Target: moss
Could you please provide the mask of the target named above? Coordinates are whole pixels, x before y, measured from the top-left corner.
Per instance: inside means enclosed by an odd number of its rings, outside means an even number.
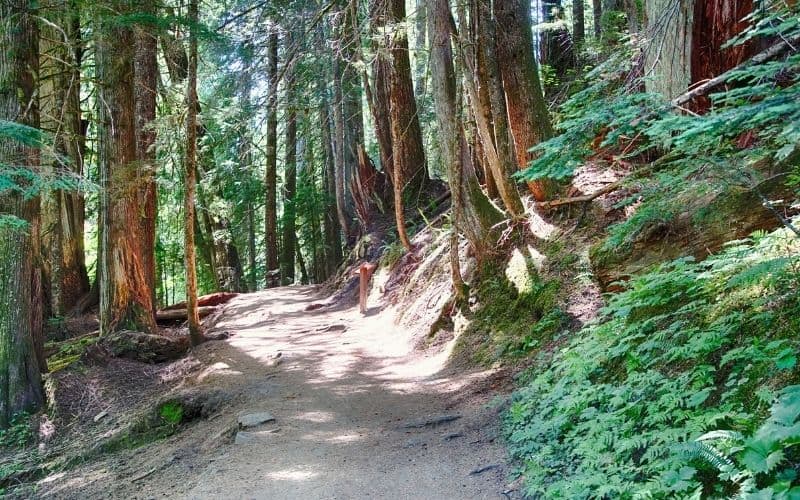
[[[557,334],[561,332],[567,323],[567,317],[557,306],[560,283],[554,280],[544,280],[532,266],[527,268],[527,275],[523,270],[525,266],[513,265],[514,282],[507,277],[508,266],[502,269],[494,265],[483,270],[475,293],[479,306],[472,312],[469,323],[460,337],[457,352],[468,353],[472,361],[484,365],[506,358],[515,358],[525,355],[535,348],[548,342]],[[526,283],[523,288],[518,287],[521,282]]]
[[[88,347],[98,343],[99,337],[83,337],[68,341],[57,343],[46,343],[45,350],[55,350],[54,354],[48,357],[48,367],[50,374],[68,367],[80,359]]]

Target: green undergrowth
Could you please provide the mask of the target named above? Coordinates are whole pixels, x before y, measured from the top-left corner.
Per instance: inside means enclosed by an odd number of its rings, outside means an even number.
[[[528,266],[515,266],[513,257],[505,267],[490,266],[483,270],[474,293],[476,304],[470,314],[470,321],[459,338],[459,349],[470,352],[472,361],[485,365],[500,360],[506,361],[521,358],[548,342],[565,328],[567,317],[557,306],[560,284],[555,280],[543,279],[537,271]]]
[[[800,346],[800,240],[785,229],[728,244],[722,252],[700,263],[686,257],[663,265],[626,283],[624,291],[610,298],[599,319],[583,328],[558,350],[547,365],[538,365],[523,376],[524,386],[516,392],[503,421],[511,453],[520,461],[528,494],[536,498],[727,498],[739,495],[750,498],[797,498],[800,491],[791,489],[800,468],[800,422],[800,390],[791,387],[798,379],[797,353]],[[491,317],[510,320],[520,299],[516,298],[505,304],[492,304]],[[495,298],[501,290],[488,289]]]

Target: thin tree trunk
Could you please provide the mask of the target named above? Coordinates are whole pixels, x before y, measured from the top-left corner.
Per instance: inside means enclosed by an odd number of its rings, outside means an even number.
[[[269,34],[268,41],[268,90],[266,146],[266,171],[265,184],[266,190],[265,213],[265,226],[267,287],[277,286],[277,281],[269,279],[270,273],[279,269],[277,235],[277,122],[278,60],[278,34],[274,31]]]
[[[25,199],[20,194],[0,192],[0,270],[0,428],[6,428],[14,415],[22,411],[35,411],[43,404],[44,396],[39,370],[36,343],[41,337],[41,309],[37,304],[35,274],[34,248],[39,214],[39,198]],[[38,127],[38,108],[36,104],[34,87],[38,70],[38,34],[36,12],[31,10],[32,3],[25,0],[7,0],[0,3],[0,98],[0,119]],[[39,163],[38,150],[23,147],[12,139],[0,138],[0,159],[33,168]],[[15,222],[25,221],[26,227],[15,227]]]
[[[332,125],[329,110],[327,96],[323,86],[321,90],[320,117],[320,124],[322,128],[322,135],[324,162],[325,209],[324,227],[326,254],[326,277],[333,276],[342,258],[341,229],[336,211],[335,172],[334,158],[331,129]]]
[[[345,183],[346,176],[345,157],[345,125],[344,121],[341,61],[337,58],[334,62],[334,71],[333,86],[334,92],[333,105],[335,168],[335,197],[339,222],[348,244],[354,241],[355,233],[352,227],[352,199],[347,196],[347,187]]]
[[[189,19],[193,24],[190,40],[188,77],[187,79],[186,158],[184,212],[184,240],[186,279],[186,302],[187,316],[190,338],[193,345],[199,345],[204,340],[200,324],[197,300],[197,288],[194,215],[196,184],[197,156],[197,113],[198,107],[197,84],[198,44],[195,24],[198,19],[198,9],[197,0],[190,0],[188,9]]]
[[[96,55],[98,88],[98,106],[100,150],[100,251],[98,267],[100,290],[100,327],[102,334],[124,329],[151,332],[156,330],[152,293],[144,272],[140,241],[140,206],[137,187],[136,137],[134,83],[134,34],[131,28],[118,25],[112,18],[104,17],[97,29]],[[117,15],[128,13],[129,3],[121,0],[111,0],[107,3],[108,11]]]
[[[293,283],[295,279],[296,240],[296,212],[295,199],[297,176],[297,113],[295,108],[296,104],[294,99],[295,95],[293,90],[294,82],[293,68],[286,70],[287,94],[286,99],[287,103],[286,118],[286,143],[285,169],[283,197],[282,242],[280,265],[281,273],[281,284],[285,286]]]
[[[522,0],[508,0],[504,2],[495,2],[494,9],[498,26],[503,26],[498,36],[498,59],[504,62],[500,66],[508,111],[509,122],[515,145],[517,166],[520,170],[525,169],[534,156],[527,150],[552,136],[552,127],[543,94],[533,48],[529,2]],[[528,183],[529,188],[537,202],[552,198],[557,186],[552,182],[541,180]]]

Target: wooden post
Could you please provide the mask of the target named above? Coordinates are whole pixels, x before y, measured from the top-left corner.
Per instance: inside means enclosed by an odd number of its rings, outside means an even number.
[[[368,285],[372,275],[377,265],[369,262],[365,262],[360,265],[358,270],[354,273],[359,275],[359,309],[362,314],[366,314],[367,309],[366,305],[367,303]]]

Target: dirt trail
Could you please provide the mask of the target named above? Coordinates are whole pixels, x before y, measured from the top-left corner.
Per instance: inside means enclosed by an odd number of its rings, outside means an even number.
[[[232,397],[220,414],[195,424],[167,440],[121,454],[42,484],[40,493],[48,497],[110,497],[117,498],[368,499],[450,499],[518,497],[506,483],[509,471],[497,434],[497,411],[487,407],[499,378],[490,372],[467,374],[443,371],[447,350],[428,355],[414,351],[412,334],[393,324],[390,310],[360,315],[355,308],[333,311],[327,309],[305,312],[305,308],[319,298],[310,287],[289,287],[238,297],[228,304],[214,330],[234,334],[227,341],[206,343],[192,354],[204,364],[187,384],[202,389],[221,389]],[[276,420],[251,429],[246,443],[234,444],[230,431],[241,413],[269,411]],[[436,425],[426,425],[431,418],[444,416],[460,418]]]

